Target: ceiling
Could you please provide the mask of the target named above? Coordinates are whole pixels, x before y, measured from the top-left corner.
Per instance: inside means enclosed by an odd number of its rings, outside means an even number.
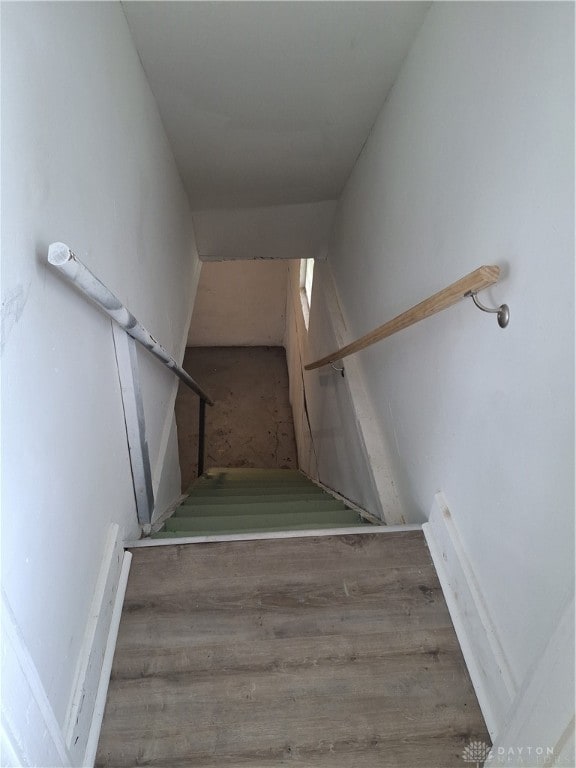
[[[129,26],[157,103],[194,210],[272,206],[337,199],[430,4],[411,2],[130,2],[122,3]]]

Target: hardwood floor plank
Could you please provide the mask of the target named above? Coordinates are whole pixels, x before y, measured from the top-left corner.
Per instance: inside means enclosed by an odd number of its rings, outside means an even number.
[[[414,568],[420,566],[432,566],[432,562],[420,531],[394,533],[392,546],[383,547],[377,534],[368,534],[322,538],[270,540],[261,541],[210,543],[199,546],[178,545],[138,550],[138,556],[134,557],[129,579],[127,595],[133,597],[161,594],[177,580],[191,584],[195,582],[229,584],[254,573],[261,573],[264,578],[288,576],[300,573],[308,574],[310,579],[316,573],[343,573],[348,568],[355,572],[363,568],[384,570],[394,567]],[[323,540],[328,542],[326,546],[320,544]]]
[[[214,756],[189,754],[179,758],[164,758],[160,755],[141,757],[136,764],[129,759],[96,764],[110,768],[124,768],[135,765],[162,768],[257,768],[277,768],[282,766],[308,768],[463,768],[462,753],[470,739],[467,733],[459,736],[395,739],[387,739],[375,734],[367,738],[318,739],[317,743],[303,747],[296,747],[287,742],[280,748],[273,750],[259,750],[240,752],[236,749],[229,753],[221,752]]]
[[[332,663],[336,665],[357,661],[416,654],[428,654],[433,657],[439,654],[459,651],[457,640],[451,626],[441,628],[418,630],[403,630],[356,635],[338,635],[279,638],[267,639],[258,636],[251,639],[238,638],[234,644],[227,642],[188,643],[180,638],[172,639],[169,646],[165,641],[161,647],[126,644],[116,652],[111,679],[128,679],[166,673],[185,673],[211,671],[217,674],[236,671],[288,669],[292,667],[300,668],[313,658],[315,664]]]
[[[399,741],[443,739],[459,745],[482,737],[481,729],[477,729],[475,716],[460,704],[441,706],[426,700],[426,708],[418,718],[411,718],[407,711],[421,709],[420,699],[405,697],[406,710],[398,711],[393,707],[397,697],[386,699],[364,697],[355,701],[353,709],[347,710],[337,703],[319,699],[299,707],[298,701],[292,706],[284,702],[270,710],[246,702],[242,718],[238,719],[239,710],[225,704],[213,711],[210,723],[198,726],[195,721],[196,710],[188,709],[185,703],[180,707],[178,725],[153,724],[154,738],[149,737],[150,728],[125,728],[103,737],[100,746],[100,755],[123,755],[124,765],[170,765],[186,759],[194,766],[208,758],[224,759],[229,755],[261,754],[282,755],[290,746],[294,753],[323,753],[323,745],[361,744],[364,748],[369,741]],[[350,754],[352,767],[356,754]],[[152,719],[145,722],[150,727]],[[97,765],[108,765],[99,761]]]
[[[404,712],[412,707],[415,699],[421,700],[421,707],[446,708],[463,705],[471,693],[471,688],[463,676],[461,659],[457,653],[432,655],[423,654],[356,661],[338,665],[331,662],[319,664],[312,659],[298,666],[273,668],[269,670],[245,671],[166,672],[145,677],[111,681],[109,714],[115,718],[115,731],[132,730],[135,718],[144,732],[147,720],[158,728],[168,727],[186,711],[193,720],[198,731],[208,726],[215,715],[224,712],[236,722],[243,720],[292,713],[313,719],[331,712],[335,715],[349,713],[366,701],[395,702],[394,717],[388,717],[387,724],[396,734],[403,724],[395,721],[404,719]],[[448,691],[444,682],[448,679],[453,681]],[[460,683],[454,682],[460,675]]]
[[[125,602],[124,612],[129,615],[145,612],[205,611],[226,612],[263,609],[278,610],[295,606],[299,608],[320,608],[325,605],[352,606],[355,601],[367,606],[387,600],[394,602],[400,600],[411,610],[417,610],[426,603],[437,602],[441,607],[443,599],[440,586],[431,567],[414,569],[404,568],[390,568],[380,574],[365,570],[355,573],[344,569],[337,579],[328,580],[324,574],[295,573],[289,580],[280,578],[275,573],[267,577],[260,574],[250,578],[238,578],[236,582],[227,586],[221,583],[199,582],[189,585],[175,579],[175,584],[165,588],[163,592],[135,598],[130,593]]]

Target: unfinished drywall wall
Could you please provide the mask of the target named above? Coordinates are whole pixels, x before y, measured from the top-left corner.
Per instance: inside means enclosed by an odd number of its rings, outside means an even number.
[[[437,490],[445,496],[497,634],[515,689],[519,689],[547,642],[573,584],[574,504],[574,146],[574,38],[573,5],[561,3],[440,3],[432,7],[344,191],[336,217],[334,243],[328,257],[351,341],[486,262],[503,267],[502,283],[481,296],[486,305],[510,304],[511,322],[506,330],[466,301],[357,355],[367,393],[383,430],[393,442],[393,470],[407,518],[424,520]]]
[[[75,687],[81,686],[82,661],[90,651],[89,620],[101,565],[108,553],[138,532],[119,383],[110,322],[45,266],[46,249],[51,241],[64,241],[119,297],[176,359],[183,356],[198,268],[188,203],[162,125],[129,33],[120,3],[10,3],[2,5],[2,502],[3,589],[27,651],[57,723],[66,742]],[[155,360],[139,356],[153,471],[164,501],[179,494],[179,472],[174,451],[173,404],[177,383]],[[29,764],[43,765],[40,740],[25,732],[15,736]],[[73,763],[81,764],[87,733],[67,746]],[[23,712],[11,707],[10,691],[3,689],[3,705],[17,727]],[[96,642],[106,643],[106,626],[97,626]],[[89,707],[93,690],[76,702]],[[115,596],[103,591],[103,608]],[[118,523],[118,542],[108,535]]]
[[[245,261],[203,262],[187,343],[189,346],[282,346],[284,336],[287,278],[287,263],[281,260],[267,260]]]

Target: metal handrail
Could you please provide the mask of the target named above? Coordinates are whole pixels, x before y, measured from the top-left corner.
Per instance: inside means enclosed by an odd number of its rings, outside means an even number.
[[[214,405],[213,401],[194,379],[184,370],[177,363],[162,346],[132,314],[122,303],[78,258],[69,247],[62,243],[54,243],[49,246],[48,257],[48,262],[53,266],[71,283],[90,299],[128,334],[137,341],[174,373],[184,383],[209,405]]]
[[[60,242],[49,245],[47,260],[64,278],[78,289],[94,303],[129,335],[138,342],[178,377],[182,382],[196,393],[200,399],[200,423],[198,469],[198,475],[203,474],[204,464],[204,437],[203,430],[205,419],[205,404],[214,405],[214,401],[200,386],[169,354],[164,348],[147,330],[122,303],[78,258],[68,246]]]

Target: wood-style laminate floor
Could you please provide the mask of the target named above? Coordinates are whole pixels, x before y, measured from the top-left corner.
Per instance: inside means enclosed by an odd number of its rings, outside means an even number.
[[[277,768],[281,766],[305,766],[309,768],[462,768],[462,751],[471,740],[490,742],[422,533],[410,532],[141,548],[134,550],[96,766],[156,766],[166,768]]]

